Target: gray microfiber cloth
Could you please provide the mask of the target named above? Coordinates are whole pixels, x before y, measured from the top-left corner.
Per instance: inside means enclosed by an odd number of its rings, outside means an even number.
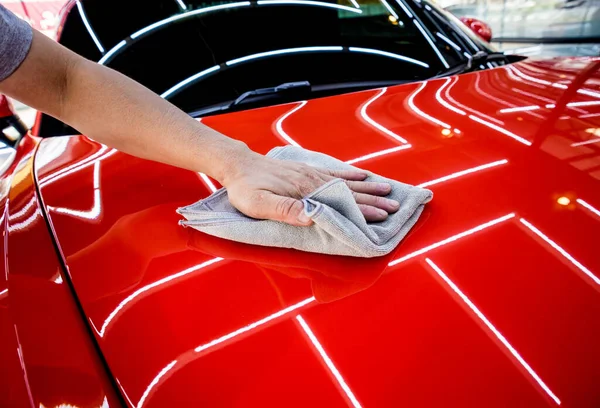
[[[366,181],[389,183],[392,187],[391,192],[387,197],[398,201],[401,205],[397,212],[389,215],[385,221],[368,223],[365,219],[354,199],[351,191],[342,179],[334,179],[303,198],[304,212],[315,222],[310,226],[293,226],[277,221],[253,219],[244,215],[235,209],[229,202],[226,189],[222,188],[210,196],[191,205],[177,209],[179,213],[187,219],[180,221],[182,225],[189,226],[207,234],[235,241],[264,246],[292,248],[304,251],[336,255],[343,255],[359,257],[375,257],[385,255],[392,251],[407,234],[418,219],[426,203],[430,201],[433,195],[430,190],[419,188],[370,173]],[[329,156],[294,146],[286,146],[273,148],[267,155],[268,157],[305,163],[315,167],[337,170],[351,170],[357,168]]]

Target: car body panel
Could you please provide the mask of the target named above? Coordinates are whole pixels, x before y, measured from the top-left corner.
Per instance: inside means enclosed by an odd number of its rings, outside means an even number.
[[[600,236],[600,147],[596,131],[600,126],[600,62],[596,59],[540,59],[458,76],[205,118],[202,122],[265,153],[275,146],[294,143],[335,156],[382,175],[433,189],[434,197],[409,235],[390,256],[373,259],[327,256],[277,248],[264,248],[217,239],[178,225],[177,208],[209,195],[219,185],[202,175],[129,156],[80,136],[44,140],[35,164],[42,198],[76,293],[102,352],[126,400],[132,406],[392,406],[598,406],[600,369],[600,258],[596,252]]]
[[[0,365],[2,369],[2,380],[0,384],[0,405],[8,407],[51,407],[60,406],[115,407],[121,404],[90,335],[72,292],[64,277],[63,269],[54,248],[52,234],[48,229],[38,202],[33,168],[35,151],[40,139],[27,136],[19,142],[15,155],[0,176],[2,245],[0,251],[2,257],[0,279]]]

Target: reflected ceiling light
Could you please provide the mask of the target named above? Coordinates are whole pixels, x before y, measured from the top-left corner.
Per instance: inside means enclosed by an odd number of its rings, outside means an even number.
[[[575,102],[567,103],[568,108],[569,107],[588,106],[599,105],[600,103],[600,101],[584,101],[582,102]]]
[[[438,32],[436,32],[437,37],[438,37],[441,39],[453,48],[458,51],[462,51],[462,49],[455,43],[445,36]]]
[[[349,51],[352,52],[365,53],[378,55],[385,56],[391,58],[400,60],[417,65],[419,65],[425,68],[429,68],[429,65],[426,63],[412,58],[397,54],[389,52],[374,49],[357,47],[349,47]]]
[[[413,15],[409,9],[407,5],[406,6],[402,0],[396,0],[397,4],[402,8],[405,13],[409,18],[413,18]]]
[[[32,208],[33,208],[36,203],[36,196],[34,195],[20,210],[14,213],[10,214],[9,215],[8,219],[12,221],[22,217],[27,214],[28,211]]]
[[[177,0],[177,2],[179,6],[182,10],[187,10],[187,7],[185,3],[181,0]]]
[[[253,323],[243,327],[237,330],[194,349],[195,352],[198,353],[213,347],[228,340],[238,336],[278,318],[282,317],[290,313],[315,301],[315,297],[310,297],[300,302],[281,310]]]
[[[555,104],[547,104],[544,106],[548,109],[552,109],[555,108]]]
[[[441,130],[441,134],[445,136],[448,136],[453,132],[449,129],[445,128]]]
[[[397,25],[398,25],[398,21],[397,18],[391,15],[390,16],[389,14],[388,19],[392,24]]]
[[[1,291],[0,292],[0,297],[2,297],[8,294],[8,289],[8,288]]]
[[[455,132],[453,133],[459,134],[463,133],[458,129],[456,127],[453,131]]]
[[[99,51],[103,54],[104,54],[105,50],[92,28],[87,18],[87,17],[80,0],[77,0],[76,4],[81,18],[87,30],[97,47]]]
[[[421,33],[432,48],[446,69],[448,69],[449,65],[446,60],[435,45],[429,35],[421,25],[416,19],[413,19],[413,21],[416,26]]]
[[[75,163],[66,167],[65,168],[42,179],[41,184],[42,187],[55,182],[63,178],[80,171],[90,166],[92,166],[98,161],[104,160],[118,152],[116,149],[108,149],[108,147],[103,145],[97,152],[81,161]]]
[[[351,1],[356,7],[351,7],[340,5],[333,3],[322,2],[318,1],[306,0],[258,0],[257,3],[259,5],[269,5],[273,4],[280,5],[307,5],[321,7],[339,9],[359,14],[363,13],[356,1]]]
[[[104,55],[98,62],[98,64],[103,65],[109,60],[111,59],[113,55],[114,55],[127,44],[125,40],[123,40],[120,42],[105,54]]]
[[[367,113],[367,109],[374,101],[378,99],[387,91],[387,87],[382,88],[380,92],[370,99],[361,107],[360,112],[360,116],[369,124],[395,140],[399,142],[404,144],[408,144],[408,141],[372,119]]]
[[[596,143],[600,142],[600,138],[596,139],[592,139],[587,141],[575,143],[571,144],[571,147],[575,147],[584,145]]]
[[[435,96],[437,101],[441,104],[448,109],[453,111],[461,115],[466,115],[466,112],[460,109],[453,106],[443,99],[441,95],[442,90],[453,80],[451,78],[447,78],[445,82],[436,92]]]
[[[240,2],[211,6],[195,10],[181,14],[170,17],[159,21],[148,26],[134,33],[130,36],[132,39],[136,39],[151,32],[160,27],[173,22],[184,19],[194,16],[210,12],[219,10],[243,7],[251,6],[249,1],[243,1],[245,2]]]
[[[300,325],[312,344],[318,352],[328,368],[351,403],[354,408],[361,408],[361,405],[356,398],[354,394],[330,358],[327,354],[307,323],[300,315],[296,315],[296,319],[300,324]]]
[[[597,284],[600,285],[600,279],[596,276],[587,268],[578,261],[561,247],[544,234],[538,229],[530,223],[521,217],[520,222],[548,244],[581,271],[590,278]]]
[[[576,91],[578,92],[577,93],[583,94],[589,96],[595,97],[596,98],[600,98],[600,93],[594,92],[590,90],[586,89],[580,89]]]
[[[148,386],[144,392],[137,405],[136,408],[140,408],[143,406],[151,391],[158,383],[162,377],[168,373],[176,364],[178,360],[174,360],[162,369],[158,374],[152,381]]]
[[[531,111],[540,109],[541,107],[536,105],[532,105],[530,106],[516,107],[500,109],[499,112],[502,113],[522,112],[523,111]]]
[[[307,101],[301,101],[298,106],[295,107],[288,112],[282,116],[277,120],[275,128],[278,135],[282,137],[286,142],[294,146],[301,147],[298,143],[289,136],[284,130],[282,125],[284,120],[285,120],[291,115],[299,110],[307,104]]]
[[[515,134],[496,125],[490,122],[473,115],[469,115],[469,118],[490,128],[495,130],[516,140],[519,142],[528,146],[531,146],[532,143],[525,139]]]
[[[561,403],[560,399],[556,396],[522,357],[517,351],[477,307],[439,267],[430,259],[426,258],[426,262],[433,270],[450,288],[471,310],[485,325],[504,346],[538,384],[556,404],[560,405]]]
[[[410,144],[403,144],[403,145],[396,147],[376,152],[369,154],[353,159],[346,161],[347,164],[356,164],[354,163],[365,161],[373,158],[378,157],[396,152],[402,150],[408,149],[412,147]]]
[[[163,98],[167,98],[172,95],[177,93],[177,91],[195,81],[220,69],[218,65],[211,67],[200,72],[180,82],[169,89],[160,95]]]
[[[569,198],[565,196],[562,196],[557,199],[557,203],[563,206],[568,206],[571,202],[571,200]]]
[[[390,14],[391,15],[387,18],[394,23],[397,23],[399,17],[397,14],[391,7],[387,2],[386,0],[380,0],[380,1],[388,11]],[[391,18],[389,17],[393,17],[393,19]]]
[[[206,185],[209,190],[213,193],[217,191],[217,187],[215,186],[207,175],[203,173],[198,173],[198,174],[202,180]]]
[[[103,337],[109,324],[125,306],[134,300],[139,296],[150,290],[182,277],[219,262],[224,260],[221,258],[217,257],[174,274],[168,276],[145,286],[137,290],[122,301],[119,304],[110,314],[105,320],[101,329],[98,333],[99,337]]]
[[[414,98],[427,86],[427,82],[422,82],[419,88],[410,95],[407,102],[412,111],[418,115],[434,123],[447,129],[451,129],[450,125],[424,112],[416,106],[414,102]]]
[[[576,202],[583,206],[583,207],[587,209],[593,213],[597,216],[600,217],[600,210],[597,209],[585,201],[581,199],[577,199]]]
[[[355,0],[350,0],[354,7],[358,9],[360,9],[360,7],[357,1]]]
[[[561,89],[567,89],[568,87],[566,85],[558,83],[552,83],[552,87],[558,88]]]
[[[272,56],[286,54],[291,54],[309,52],[330,52],[343,51],[343,47],[339,46],[316,46],[312,47],[305,47],[291,48],[271,51],[258,53],[228,61],[225,63],[228,67],[245,61],[257,59]]]
[[[457,172],[451,174],[437,179],[420,184],[417,187],[425,188],[449,180],[464,176],[465,175],[481,171],[487,169],[509,163],[507,159],[503,159],[482,165]]]
[[[495,225],[516,217],[514,212],[490,221],[445,239],[408,254],[402,257],[392,261],[387,265],[391,267],[410,259],[428,252],[432,250],[448,244],[470,235],[488,228]]]
[[[78,218],[89,220],[98,220],[102,211],[102,202],[100,192],[100,161],[96,161],[94,164],[93,175],[93,204],[91,209],[86,211],[76,210],[60,207],[49,207],[50,210],[54,212],[67,215]]]

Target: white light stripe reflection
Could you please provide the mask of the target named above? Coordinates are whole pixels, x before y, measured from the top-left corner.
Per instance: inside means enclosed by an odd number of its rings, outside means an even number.
[[[60,207],[49,207],[50,210],[54,212],[68,215],[79,218],[90,220],[94,220],[98,219],[102,211],[102,204],[100,192],[100,161],[96,161],[94,165],[93,174],[93,204],[91,209],[86,211],[76,210]]]
[[[238,2],[234,3],[217,5],[203,8],[181,14],[174,16],[161,20],[142,29],[134,33],[130,37],[133,39],[135,39],[166,24],[193,16],[219,10],[249,6],[250,6],[251,2],[245,1],[247,2]]]
[[[429,258],[425,258],[427,263],[436,273],[461,299],[475,314],[487,327],[521,365],[531,376],[546,393],[548,396],[554,400],[556,404],[560,405],[561,403],[560,399],[553,393],[537,374],[521,356],[517,351],[477,307],[457,286],[453,281],[449,279],[443,271],[433,262]]]
[[[226,62],[225,65],[229,66],[233,65],[250,60],[271,56],[294,53],[311,52],[343,51],[343,47],[339,46],[317,46],[313,47],[305,47],[284,49],[253,54],[232,60]]]
[[[129,303],[141,294],[159,286],[179,278],[221,261],[224,259],[217,257],[195,266],[189,268],[183,271],[168,276],[143,287],[134,292],[122,301],[119,304],[110,314],[105,320],[101,329],[98,333],[100,337],[103,337],[108,326],[118,313]]]
[[[213,184],[209,177],[203,173],[197,173],[206,185],[209,190],[213,193],[217,191],[217,187]]]
[[[473,115],[469,115],[469,118],[475,121],[495,130],[516,140],[519,142],[528,146],[531,146],[532,143],[521,137],[492,123],[480,118]]]
[[[523,218],[519,221],[528,228],[539,237],[547,243],[586,275],[592,279],[596,284],[600,285],[600,279],[596,276],[587,268],[583,265],[556,243],[534,226]]]
[[[452,80],[451,78],[447,78],[445,82],[436,92],[435,96],[437,101],[445,107],[450,110],[461,115],[465,116],[466,112],[449,104],[447,101],[442,98],[441,93],[443,90]]]
[[[305,5],[322,7],[338,9],[360,14],[363,12],[358,6],[358,4],[355,5],[357,8],[340,5],[332,3],[328,3],[324,2],[307,0],[260,0],[256,2],[259,5],[266,5],[273,4],[284,5],[288,4],[293,5]],[[352,3],[355,4],[355,2],[351,0]]]
[[[315,301],[315,297],[311,297],[289,307],[270,315],[265,318],[248,325],[228,334],[196,348],[194,351],[198,353],[224,342],[232,338],[236,337],[253,329],[285,315],[291,312]]]
[[[502,113],[508,113],[526,111],[531,111],[536,110],[541,108],[540,106],[534,105],[530,105],[532,106],[517,107],[500,109],[499,112]]]
[[[427,63],[404,56],[384,51],[374,49],[355,47],[349,47],[349,52],[355,52],[372,54],[384,56],[400,60],[427,68],[429,68],[429,65]]]
[[[181,0],[177,0],[178,5],[179,5],[182,10],[187,10],[187,7],[185,3]]]
[[[425,38],[436,54],[444,66],[445,68],[449,68],[449,65],[445,59],[437,48],[432,40],[421,25],[417,20],[413,20],[414,23]]]
[[[548,109],[552,109],[555,108],[555,104],[547,104],[544,106]]]
[[[369,154],[353,159],[346,161],[347,164],[353,164],[371,159],[377,157],[393,153],[402,150],[408,149],[412,147],[410,144],[405,144],[400,146],[384,150]]]
[[[413,18],[413,15],[408,8],[403,2],[402,0],[396,0],[397,3],[403,10],[409,18]]]
[[[357,1],[355,0],[350,0],[354,7],[358,9],[360,9],[360,7]]]
[[[103,65],[116,53],[122,48],[126,45],[126,42],[127,41],[123,40],[120,42],[105,54],[104,55],[98,62],[99,65]]]
[[[161,98],[166,98],[172,94],[179,89],[196,80],[220,69],[221,68],[217,65],[204,70],[180,82],[169,89],[159,96],[163,97]]]
[[[432,116],[427,114],[421,110],[416,106],[414,102],[414,98],[427,86],[427,82],[423,82],[419,88],[410,95],[407,102],[410,108],[418,115],[442,127],[448,129],[453,128],[448,124]]]
[[[8,219],[11,220],[15,220],[23,216],[35,205],[36,201],[36,196],[33,196],[25,205],[22,209],[17,212],[13,214],[9,215]]]
[[[105,50],[104,48],[97,37],[90,24],[87,18],[87,16],[80,1],[81,0],[77,0],[76,4],[80,15],[83,22],[87,30],[97,47],[99,51],[103,54],[104,54]]]
[[[588,203],[581,199],[578,199],[575,201],[593,213],[597,216],[600,217],[600,210],[599,210],[592,206]]]
[[[582,102],[577,102],[567,103],[568,108],[569,107],[586,106],[599,105],[600,103],[600,101],[584,101]]]
[[[380,1],[392,16],[398,20],[399,18],[399,16],[397,14],[390,6],[387,2],[386,0],[380,0]]]
[[[408,141],[375,121],[367,114],[367,109],[372,103],[383,95],[387,91],[387,87],[381,90],[380,92],[365,103],[360,110],[360,116],[368,123],[372,126],[399,142],[404,144],[408,144]]]
[[[41,186],[45,186],[84,169],[95,164],[97,161],[101,161],[106,159],[118,152],[117,150],[112,149],[107,152],[103,154],[98,157],[93,157],[100,153],[100,151],[82,161],[68,167],[62,170],[69,170],[61,174],[59,173],[50,175],[47,179],[42,179]]]
[[[292,109],[277,120],[275,128],[280,137],[282,138],[291,145],[301,147],[298,143],[289,136],[284,130],[282,125],[284,120],[285,120],[294,113],[296,112],[307,104],[307,101],[301,101],[300,104]]]
[[[330,371],[333,375],[344,392],[352,404],[353,408],[361,408],[360,404],[340,373],[337,369],[308,325],[301,315],[295,317],[313,345],[318,352]]]
[[[8,293],[8,289],[8,288],[1,291],[0,292],[0,297],[2,297]]]
[[[86,164],[93,164],[92,162],[97,158],[103,155],[108,150],[108,146],[102,145],[98,151],[82,160],[74,163],[68,166],[50,174],[50,175],[41,179],[42,186],[47,182],[51,182],[51,180],[60,176],[65,173],[71,174],[70,170],[82,168]]]
[[[406,255],[389,263],[388,266],[393,266],[412,258],[423,254],[429,251],[470,235],[483,230],[492,226],[506,221],[515,217],[515,213],[512,213],[496,219],[495,219],[450,237],[441,241],[435,243]]]
[[[600,142],[600,136],[596,139],[594,139],[582,142],[575,143],[571,144],[571,147],[575,147],[584,145],[596,143]]]
[[[178,360],[174,360],[162,369],[156,377],[152,381],[148,386],[144,392],[142,396],[137,405],[137,408],[141,408],[145,402],[149,395],[151,391],[158,383],[163,376],[174,367]]]
[[[469,174],[502,165],[508,163],[508,160],[504,159],[475,167],[461,171],[427,182],[418,185],[417,187],[425,188],[442,182],[463,176]]]
[[[436,32],[436,36],[437,36],[445,42],[456,50],[458,51],[462,51],[462,49],[455,43],[445,36],[441,34],[438,32]]]

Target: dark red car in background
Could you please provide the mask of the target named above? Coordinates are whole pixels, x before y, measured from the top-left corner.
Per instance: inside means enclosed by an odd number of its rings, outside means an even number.
[[[189,406],[332,407],[598,407],[600,403],[600,77],[600,61],[593,58],[527,59],[497,53],[452,16],[426,0],[370,1],[257,0],[252,2],[148,1],[144,3],[89,0],[69,3],[63,18],[60,41],[69,48],[133,77],[203,122],[263,153],[278,145],[293,144],[320,151],[385,176],[432,189],[435,195],[416,226],[392,254],[374,259],[329,256],[227,242],[179,226],[177,208],[206,196],[220,187],[207,176],[135,158],[93,141],[55,120],[40,114],[33,132],[18,143],[14,158],[0,176],[3,242],[0,281],[0,405],[22,407],[185,407]]]

